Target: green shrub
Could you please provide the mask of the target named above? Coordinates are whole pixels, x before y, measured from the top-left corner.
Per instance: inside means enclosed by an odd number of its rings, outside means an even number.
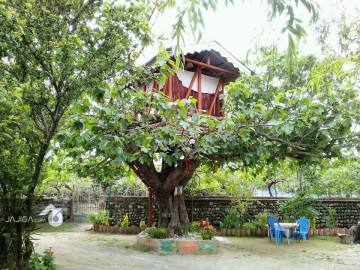
[[[256,223],[255,221],[256,225],[256,228],[261,229],[265,229],[267,224],[267,216],[270,215],[266,212],[261,212],[263,213],[259,213],[258,216]]]
[[[286,216],[289,220],[302,218],[303,217],[310,219],[316,216],[316,213],[313,208],[313,205],[315,201],[315,198],[309,196],[304,193],[300,193],[296,195],[291,199],[285,202],[281,203],[282,202],[279,203],[281,210]]]
[[[103,213],[101,212],[95,212],[93,211],[88,214],[86,219],[93,223],[94,224],[101,224],[103,220]]]
[[[146,225],[145,221],[141,220],[139,226],[140,227],[146,227]]]
[[[148,238],[153,239],[166,239],[167,237],[167,230],[164,228],[159,228],[151,227],[153,228],[148,228],[146,231]]]
[[[192,233],[197,232],[199,231],[200,225],[198,222],[193,222],[189,224],[188,227],[188,232]]]
[[[223,228],[231,229],[238,228],[240,225],[240,219],[239,214],[236,208],[231,208],[228,212],[224,219],[220,224],[220,227]]]
[[[128,214],[126,214],[123,221],[122,222],[122,226],[120,227],[129,227],[129,221]]]
[[[51,246],[50,249],[46,250],[43,255],[41,255],[37,253],[33,253],[30,259],[28,266],[28,270],[56,270],[56,266],[54,263],[53,252]]]
[[[244,223],[242,227],[245,229],[256,229],[257,227],[256,222],[246,222],[248,223]]]
[[[121,227],[122,227],[122,221],[118,221],[116,224],[116,226]]]
[[[334,208],[330,207],[329,206],[328,211],[329,215],[327,215],[326,223],[326,227],[329,228],[335,228],[337,225],[337,223],[335,219],[336,211]]]
[[[213,231],[214,230],[212,230],[208,227],[206,228],[201,230],[201,236],[203,240],[211,240],[214,236],[215,235]]]

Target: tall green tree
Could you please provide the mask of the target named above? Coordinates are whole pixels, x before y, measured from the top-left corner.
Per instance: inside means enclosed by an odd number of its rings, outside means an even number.
[[[20,1],[16,0],[8,1],[0,0],[0,49],[2,56],[0,63],[0,71],[2,75],[0,81],[0,143],[0,192],[2,213],[0,231],[0,268],[19,269],[27,269],[27,263],[33,250],[30,235],[34,225],[30,222],[22,223],[5,222],[8,217],[31,216],[35,190],[44,177],[42,171],[50,145],[69,106],[86,91],[97,97],[101,97],[105,81],[115,76],[126,76],[137,73],[138,69],[134,65],[134,60],[141,48],[140,43],[146,44],[150,39],[148,24],[154,6],[148,6],[143,3],[136,5],[118,5],[96,0],[85,1],[79,0],[40,1],[34,0]]]

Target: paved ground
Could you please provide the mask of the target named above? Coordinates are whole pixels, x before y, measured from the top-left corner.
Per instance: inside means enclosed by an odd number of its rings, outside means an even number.
[[[199,269],[215,270],[260,269],[332,269],[341,270],[360,269],[360,262],[359,258],[360,250],[360,245],[348,245],[340,244],[337,238],[324,237],[312,238],[308,241],[291,241],[290,245],[282,243],[278,247],[265,238],[228,237],[229,242],[220,244],[219,251],[215,254],[200,255],[188,254],[184,255],[174,254],[163,254],[141,251],[136,248],[136,235],[119,235],[93,232],[87,230],[92,226],[87,224],[79,224],[65,231],[41,233],[34,238],[39,239],[35,246],[38,253],[53,245],[55,260],[59,270],[68,270],[129,269],[133,270],[142,269]]]

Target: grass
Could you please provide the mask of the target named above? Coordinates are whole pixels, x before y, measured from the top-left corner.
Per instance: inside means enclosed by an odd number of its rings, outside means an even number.
[[[51,226],[50,224],[46,223],[42,223],[38,224],[37,228],[39,228],[36,232],[40,233],[57,232],[72,229],[75,225],[76,224],[66,222],[64,223],[58,227]]]

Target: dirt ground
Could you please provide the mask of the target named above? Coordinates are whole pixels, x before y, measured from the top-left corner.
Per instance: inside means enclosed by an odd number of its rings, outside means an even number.
[[[311,238],[307,241],[291,241],[289,246],[284,242],[277,246],[266,238],[227,237],[229,243],[221,243],[217,253],[200,255],[190,254],[164,254],[144,251],[136,249],[136,235],[121,235],[89,232],[90,224],[78,224],[72,228],[57,232],[43,232],[36,235],[35,250],[40,253],[50,246],[53,246],[55,261],[59,270],[80,270],[117,269],[178,269],[215,270],[256,269],[334,269],[339,270],[360,269],[360,245],[345,245],[340,243],[336,237],[323,237]]]

